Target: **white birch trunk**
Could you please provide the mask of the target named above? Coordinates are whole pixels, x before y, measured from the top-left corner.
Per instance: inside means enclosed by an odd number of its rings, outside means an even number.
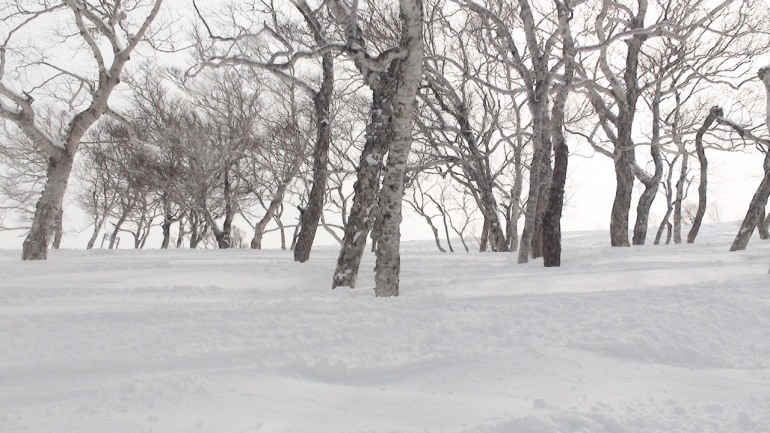
[[[400,0],[400,15],[402,26],[401,48],[407,51],[406,56],[400,61],[399,70],[396,76],[393,117],[391,122],[392,140],[389,144],[388,162],[385,170],[379,202],[379,215],[382,231],[376,254],[376,277],[375,294],[379,297],[399,295],[400,253],[400,225],[402,218],[402,202],[406,165],[412,143],[413,121],[416,94],[422,74],[423,54],[423,9],[421,0]]]

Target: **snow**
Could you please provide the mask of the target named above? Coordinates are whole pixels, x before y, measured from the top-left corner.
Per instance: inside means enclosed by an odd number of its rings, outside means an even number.
[[[416,432],[504,433],[770,432],[770,241],[752,240],[747,251],[727,253],[737,223],[703,227],[698,244],[611,249],[604,231],[566,234],[562,269],[544,268],[539,260],[517,266],[515,253],[440,254],[427,242],[403,242],[401,297],[385,299],[373,298],[373,255],[364,256],[358,289],[329,289],[337,255],[335,247],[316,248],[307,264],[294,264],[288,251],[150,251],[53,251],[47,262],[19,262],[18,251],[0,251],[0,432],[15,432]]]

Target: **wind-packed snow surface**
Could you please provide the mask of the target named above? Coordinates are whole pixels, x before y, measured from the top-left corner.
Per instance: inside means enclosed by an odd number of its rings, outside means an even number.
[[[540,261],[517,266],[515,253],[435,253],[428,242],[404,244],[401,298],[374,299],[371,254],[364,259],[358,289],[329,290],[337,249],[317,248],[307,264],[296,264],[285,251],[57,251],[45,262],[20,262],[18,251],[0,252],[0,432],[72,433],[405,432],[531,433],[720,432],[770,432],[770,241],[753,240],[747,252],[727,253],[736,223],[706,227],[697,245],[609,248],[606,232],[568,233],[562,269],[544,269]]]

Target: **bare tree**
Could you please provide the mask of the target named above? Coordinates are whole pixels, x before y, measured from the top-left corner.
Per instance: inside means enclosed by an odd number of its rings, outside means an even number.
[[[328,49],[326,30],[328,23],[323,22],[322,13],[324,6],[313,8],[304,0],[290,0],[292,4],[301,17],[304,28],[279,8],[272,0],[261,2],[261,10],[269,19],[259,24],[256,30],[247,29],[239,22],[232,22],[231,27],[239,29],[237,35],[225,37],[214,34],[196,6],[199,15],[215,45],[211,47],[199,46],[203,66],[218,67],[233,65],[242,65],[267,70],[292,86],[307,92],[312,97],[316,134],[313,152],[313,177],[305,205],[301,213],[300,229],[294,250],[294,260],[301,262],[308,261],[319,222],[322,215],[328,176],[328,161],[332,130],[331,104],[334,87],[334,52]],[[303,59],[311,59],[321,57],[321,79],[317,84],[294,71],[296,63]],[[246,41],[257,41],[259,49],[255,50]],[[266,44],[261,38],[266,38],[275,45]],[[218,45],[225,45],[223,52],[218,52]]]
[[[72,0],[57,2],[40,2],[30,5],[15,0],[2,9],[4,23],[8,24],[8,30],[0,44],[0,116],[15,123],[50,160],[46,184],[37,205],[31,228],[23,246],[22,258],[35,260],[46,259],[50,234],[62,207],[62,202],[79,145],[85,134],[104,113],[112,113],[108,105],[108,100],[119,82],[125,65],[136,47],[145,37],[162,4],[162,0],[152,1],[150,9],[138,25],[133,25],[132,18],[144,13],[146,9],[132,4],[127,6],[121,2],[98,4]],[[61,32],[65,41],[79,39],[80,44],[87,49],[96,67],[96,82],[86,74],[70,70],[41,55],[42,51],[17,48],[27,30],[43,20],[68,24]],[[62,135],[55,137],[49,135],[38,123],[39,110],[35,104],[35,95],[47,92],[70,106],[69,121]],[[44,78],[36,83],[29,81],[15,81],[10,76],[26,76],[24,69],[42,74]],[[69,95],[61,96],[61,89],[73,90]],[[42,35],[46,33],[37,30],[33,34]]]

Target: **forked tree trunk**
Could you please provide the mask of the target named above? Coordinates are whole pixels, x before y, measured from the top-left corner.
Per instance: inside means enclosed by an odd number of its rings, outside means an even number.
[[[332,288],[343,286],[354,288],[361,260],[372,225],[372,216],[379,187],[379,179],[383,161],[387,147],[392,102],[390,93],[381,91],[373,87],[371,120],[367,128],[367,135],[363,150],[360,158],[354,190],[354,198],[345,228],[344,236],[333,279]],[[392,80],[393,66],[387,74],[383,76],[381,82]]]
[[[687,243],[694,243],[706,212],[707,202],[707,179],[708,163],[702,141],[704,135],[717,118],[723,116],[723,110],[717,106],[713,106],[703,123],[696,133],[695,142],[696,150],[700,166],[700,178],[698,192],[698,205],[692,226],[687,236]]]
[[[48,176],[41,196],[37,204],[31,228],[23,244],[22,260],[47,260],[47,250],[52,232],[58,215],[61,210],[69,178],[73,165],[73,158],[62,151],[60,156],[55,158],[49,158]]]
[[[294,248],[294,260],[302,263],[308,260],[317,230],[323,208],[328,176],[328,157],[331,138],[331,118],[330,107],[333,90],[334,78],[333,56],[329,54],[324,56],[322,62],[323,78],[320,91],[315,94],[313,98],[316,127],[316,139],[313,156],[313,177],[312,186],[308,196],[308,202],[300,218],[300,229]]]
[[[162,239],[161,249],[168,249],[170,242],[170,229],[173,222],[173,215],[171,215],[171,209],[170,202],[165,192],[161,198],[163,206],[163,221],[161,225],[163,238]]]

